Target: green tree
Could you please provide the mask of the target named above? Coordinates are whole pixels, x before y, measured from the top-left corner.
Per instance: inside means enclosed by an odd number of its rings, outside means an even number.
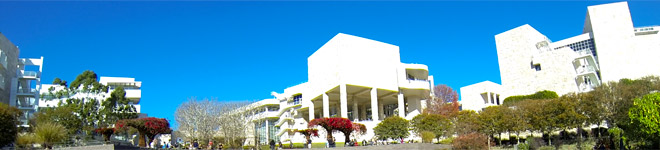
[[[633,125],[635,125],[641,131],[646,134],[646,137],[656,138],[660,136],[660,120],[658,120],[660,117],[660,93],[654,93],[643,96],[645,97],[634,99],[634,103],[628,114]]]
[[[78,116],[70,114],[74,111],[70,107],[64,106],[60,106],[62,107],[41,108],[34,116],[31,120],[31,126],[35,126],[38,124],[46,122],[54,122],[59,124],[65,127],[67,131],[70,135],[76,134],[82,127],[82,120]]]
[[[57,85],[65,86],[66,88],[67,84],[67,81],[65,80],[61,80],[61,79],[56,77],[53,81],[52,84]]]
[[[451,122],[447,117],[437,114],[432,114],[424,113],[416,116],[410,121],[410,125],[411,125],[413,131],[418,134],[421,135],[421,133],[425,131],[429,131],[433,133],[438,141],[440,141],[440,137],[447,136],[448,136],[452,133],[450,133]]]
[[[87,70],[77,76],[76,78],[71,84],[69,88],[73,90],[78,90],[82,92],[97,93],[103,92],[107,92],[108,88],[109,87],[105,86],[98,82],[97,74],[90,70]]]
[[[409,121],[405,119],[398,116],[392,116],[394,117],[390,117],[386,118],[375,127],[374,130],[375,135],[380,139],[395,139],[404,138],[408,136],[409,136]]]
[[[581,114],[576,111],[577,105],[577,101],[569,96],[572,95],[566,95],[568,96],[563,96],[559,98],[550,100],[544,108],[544,112],[549,115],[553,117],[545,118],[549,120],[548,128],[550,132],[558,130],[565,130],[580,127],[586,118]],[[552,145],[550,140],[548,145]]]
[[[123,87],[119,86],[112,91],[109,98],[102,102],[103,107],[100,111],[102,115],[103,119],[103,124],[100,126],[108,126],[113,124],[117,121],[123,119],[130,119],[137,118],[136,108],[132,105],[130,105],[130,100],[125,97],[126,93]]]
[[[0,147],[3,147],[8,145],[14,142],[16,138],[18,131],[17,125],[20,123],[19,119],[21,116],[21,111],[15,107],[13,107],[3,103],[0,103]]]
[[[520,132],[524,132],[529,130],[531,129],[530,118],[526,116],[526,110],[517,105],[512,106],[514,107],[510,107],[509,114],[510,127],[508,130],[511,132],[516,133],[517,136],[520,137]],[[519,138],[515,138],[517,139],[517,144],[519,144]]]
[[[37,125],[34,130],[35,135],[38,137],[39,141],[43,143],[44,147],[47,148],[52,149],[52,146],[57,143],[61,142],[67,138],[67,135],[66,130],[62,125],[55,123],[49,122],[45,122]]]
[[[461,110],[456,117],[454,125],[454,130],[458,135],[462,135],[470,133],[479,132],[480,132],[480,125],[479,114],[472,110]]]
[[[505,131],[504,126],[504,122],[503,118],[505,118],[508,116],[504,116],[502,110],[506,110],[504,109],[500,108],[504,106],[490,106],[483,109],[479,114],[479,119],[481,122],[481,132],[487,135],[488,135],[488,145],[490,145],[490,137],[496,134],[500,135],[499,134]]]

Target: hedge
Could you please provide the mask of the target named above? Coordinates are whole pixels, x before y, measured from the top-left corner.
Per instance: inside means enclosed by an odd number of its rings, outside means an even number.
[[[522,95],[510,96],[505,99],[504,98],[503,104],[507,105],[510,104],[516,103],[521,101],[533,99],[548,99],[557,98],[559,97],[556,92],[552,91],[545,90],[543,91],[539,91],[533,94],[527,95]]]

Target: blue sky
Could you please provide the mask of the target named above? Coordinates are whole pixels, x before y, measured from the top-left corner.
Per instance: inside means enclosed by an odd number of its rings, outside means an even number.
[[[173,121],[175,108],[190,97],[214,97],[224,101],[237,100],[255,100],[271,98],[270,91],[282,92],[284,88],[307,81],[307,57],[338,33],[346,33],[400,46],[401,60],[406,63],[420,63],[428,65],[430,74],[435,76],[435,84],[447,84],[455,89],[485,80],[500,83],[499,70],[494,40],[494,35],[528,23],[554,41],[578,35],[582,32],[587,6],[607,3],[615,1],[541,2],[511,1],[479,1],[459,2],[449,1],[391,2],[236,2],[222,1],[218,2],[0,2],[0,31],[21,49],[20,57],[45,57],[42,83],[50,83],[55,76],[71,81],[84,70],[92,70],[101,76],[134,77],[143,83],[141,104],[143,112],[151,116],[167,118]],[[658,1],[633,1],[629,4],[634,26],[660,25],[660,14],[657,10]]]

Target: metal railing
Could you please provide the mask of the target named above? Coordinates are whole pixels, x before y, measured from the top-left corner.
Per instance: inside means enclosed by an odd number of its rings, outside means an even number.
[[[595,87],[595,85],[591,84],[587,84],[583,83],[579,85],[580,90],[583,91],[590,91],[594,89]]]
[[[16,103],[18,107],[34,107],[36,104],[36,99],[31,97],[20,97],[16,99]]]
[[[581,56],[586,55],[593,55],[593,53],[591,49],[587,48],[585,49],[583,49],[575,51],[577,53]]]
[[[21,71],[21,76],[25,76],[36,77],[37,76],[37,72],[33,71]]]
[[[591,72],[595,72],[596,70],[597,69],[593,66],[589,66],[591,65],[587,66],[582,66],[577,68],[576,71],[577,74],[581,74]]]

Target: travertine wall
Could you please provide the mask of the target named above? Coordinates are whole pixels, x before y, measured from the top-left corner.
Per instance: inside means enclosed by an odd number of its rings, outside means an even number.
[[[537,43],[544,41],[550,43],[547,38],[529,25],[523,25],[495,36],[497,48],[501,79],[503,88],[503,95],[507,96],[516,95],[525,95],[534,93],[538,91],[547,90],[555,91],[560,95],[577,91],[577,87],[575,83],[575,72],[572,66],[572,61],[575,57],[573,51],[569,49],[549,50],[536,47]],[[532,65],[540,65],[541,70],[536,70]]]

